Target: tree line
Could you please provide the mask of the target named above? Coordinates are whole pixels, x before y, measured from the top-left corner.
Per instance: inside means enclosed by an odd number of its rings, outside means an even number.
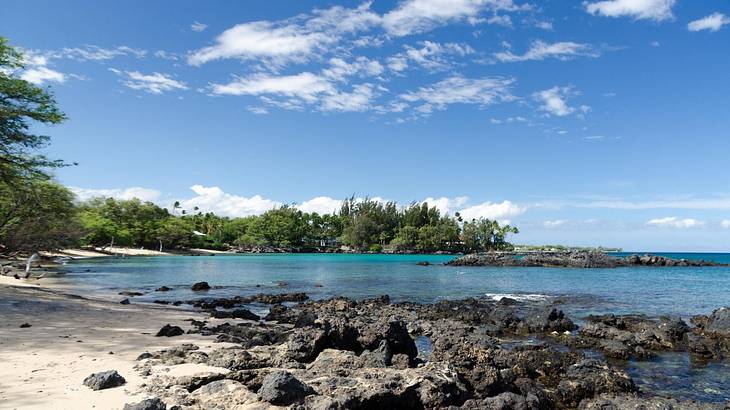
[[[487,219],[462,221],[458,214],[453,217],[441,214],[438,209],[425,203],[414,203],[402,209],[393,202],[384,203],[370,199],[346,198],[339,212],[328,214],[309,213],[287,205],[267,211],[260,215],[232,218],[194,210],[183,210],[174,205],[171,212],[150,202],[98,198],[78,205],[78,217],[81,227],[80,244],[94,246],[115,245],[166,249],[187,248],[230,249],[250,250],[262,247],[274,247],[302,251],[334,248],[344,245],[354,250],[380,252],[387,249],[398,252],[468,252],[512,248],[506,239],[508,234],[517,233],[516,228]]]
[[[77,246],[103,247],[111,245],[168,249],[191,248],[226,249],[233,247],[244,250],[270,246],[301,250],[318,250],[345,245],[355,250],[379,252],[385,249],[406,252],[469,252],[511,248],[506,236],[519,232],[516,228],[484,218],[464,221],[458,213],[453,216],[441,214],[438,209],[425,203],[413,203],[403,209],[394,202],[349,198],[344,200],[340,211],[329,214],[308,213],[291,206],[282,206],[259,215],[236,218],[223,217],[195,209],[183,210],[177,202],[169,210],[150,202],[101,198],[79,203],[71,192],[52,178],[53,169],[74,165],[41,154],[50,141],[50,136],[34,133],[35,126],[44,125],[46,129],[67,120],[49,89],[39,87],[24,80],[18,76],[24,67],[24,57],[0,36],[0,253],[27,252]]]

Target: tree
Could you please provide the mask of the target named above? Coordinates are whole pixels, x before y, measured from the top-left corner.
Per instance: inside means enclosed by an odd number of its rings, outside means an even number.
[[[35,178],[27,180],[23,189],[17,189],[10,185],[0,182],[0,242],[6,251],[13,252],[21,251],[28,252],[57,249],[75,244],[81,234],[81,228],[74,203],[74,195],[66,188],[56,183],[42,179]]]
[[[48,178],[48,170],[66,165],[63,161],[50,159],[37,151],[49,144],[50,136],[34,134],[30,130],[32,123],[50,125],[62,123],[66,118],[65,114],[59,109],[53,96],[49,90],[37,86],[15,76],[25,66],[22,54],[9,45],[6,38],[0,36],[0,181],[17,188],[22,187],[28,178]]]
[[[75,241],[79,234],[72,193],[50,179],[49,170],[67,165],[64,161],[50,159],[38,152],[50,142],[49,136],[31,133],[31,126],[36,124],[51,125],[60,123],[67,118],[59,109],[53,96],[48,90],[34,85],[17,76],[24,66],[22,54],[9,45],[6,38],[0,37],[0,245],[7,251],[30,251],[60,247]]]
[[[496,221],[485,218],[474,219],[470,222],[465,222],[462,231],[462,239],[466,251],[471,252],[477,252],[497,250],[510,250],[512,246],[506,239],[507,235],[511,233],[515,234],[519,232],[517,228],[509,225],[502,226]]]

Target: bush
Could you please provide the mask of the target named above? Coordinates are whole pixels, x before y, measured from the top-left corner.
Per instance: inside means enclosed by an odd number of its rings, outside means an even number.
[[[382,245],[378,244],[373,244],[369,247],[369,251],[372,252],[376,253],[380,253],[384,250],[383,249]]]

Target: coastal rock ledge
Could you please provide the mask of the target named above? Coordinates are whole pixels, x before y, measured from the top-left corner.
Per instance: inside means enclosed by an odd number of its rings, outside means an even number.
[[[648,254],[642,255],[636,254],[624,257],[613,256],[601,251],[594,251],[581,250],[577,251],[554,251],[521,253],[517,252],[490,252],[464,255],[447,262],[446,265],[453,266],[537,267],[599,268],[609,268],[638,266],[657,267],[692,267],[715,266],[727,266],[729,265],[703,260],[674,259],[666,257]]]
[[[145,380],[144,394],[163,400],[169,408],[196,409],[290,408],[306,410],[335,409],[510,409],[533,410],[564,409],[722,409],[723,404],[680,401],[682,397],[666,398],[640,386],[624,368],[628,360],[647,360],[663,352],[688,352],[701,359],[726,359],[725,341],[730,339],[727,307],[692,319],[693,328],[679,318],[605,315],[588,317],[586,326],[579,327],[559,309],[560,302],[514,300],[506,304],[487,298],[444,300],[432,304],[392,303],[387,295],[358,301],[342,297],[313,301],[304,296],[281,294],[264,319],[227,321],[215,317],[216,307],[243,308],[237,301],[251,298],[204,299],[211,319],[191,320],[189,333],[213,336],[224,345],[201,347],[190,343],[140,355],[135,368]],[[178,376],[158,369],[186,364],[207,365],[209,370],[194,375]],[[283,302],[294,297],[305,300],[297,303]]]

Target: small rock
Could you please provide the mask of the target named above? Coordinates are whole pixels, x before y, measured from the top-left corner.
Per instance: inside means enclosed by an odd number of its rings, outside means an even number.
[[[296,378],[290,373],[283,371],[274,371],[264,378],[262,385],[258,392],[259,397],[263,400],[272,404],[284,406],[292,404],[296,402],[300,402],[307,396],[315,393],[313,389]]]
[[[430,266],[431,264],[430,262],[426,261],[421,261],[416,263],[418,264],[416,265],[421,266]]]
[[[118,293],[120,294],[118,295],[129,296],[142,296],[143,294],[144,293],[133,291],[123,291]]]
[[[125,404],[123,410],[166,410],[167,408],[165,403],[158,398],[152,398],[146,399],[141,401],[141,402],[129,404]]]
[[[130,300],[126,298],[119,302],[119,303],[123,305],[128,305],[130,304]]]
[[[172,289],[166,286],[162,286],[158,288],[155,290],[159,292],[164,292],[172,290]]]
[[[111,370],[103,372],[94,373],[84,379],[83,384],[89,387],[94,390],[99,390],[117,387],[122,385],[126,382],[124,378],[115,370]]]
[[[19,326],[21,328],[28,328],[32,326],[32,325],[28,323],[24,323]]]
[[[173,326],[169,324],[167,324],[161,328],[155,336],[158,337],[163,337],[161,336],[170,337],[178,336],[184,334],[184,330],[178,326]]]
[[[192,285],[191,290],[194,291],[206,291],[212,288],[210,286],[207,282],[199,282]]]

